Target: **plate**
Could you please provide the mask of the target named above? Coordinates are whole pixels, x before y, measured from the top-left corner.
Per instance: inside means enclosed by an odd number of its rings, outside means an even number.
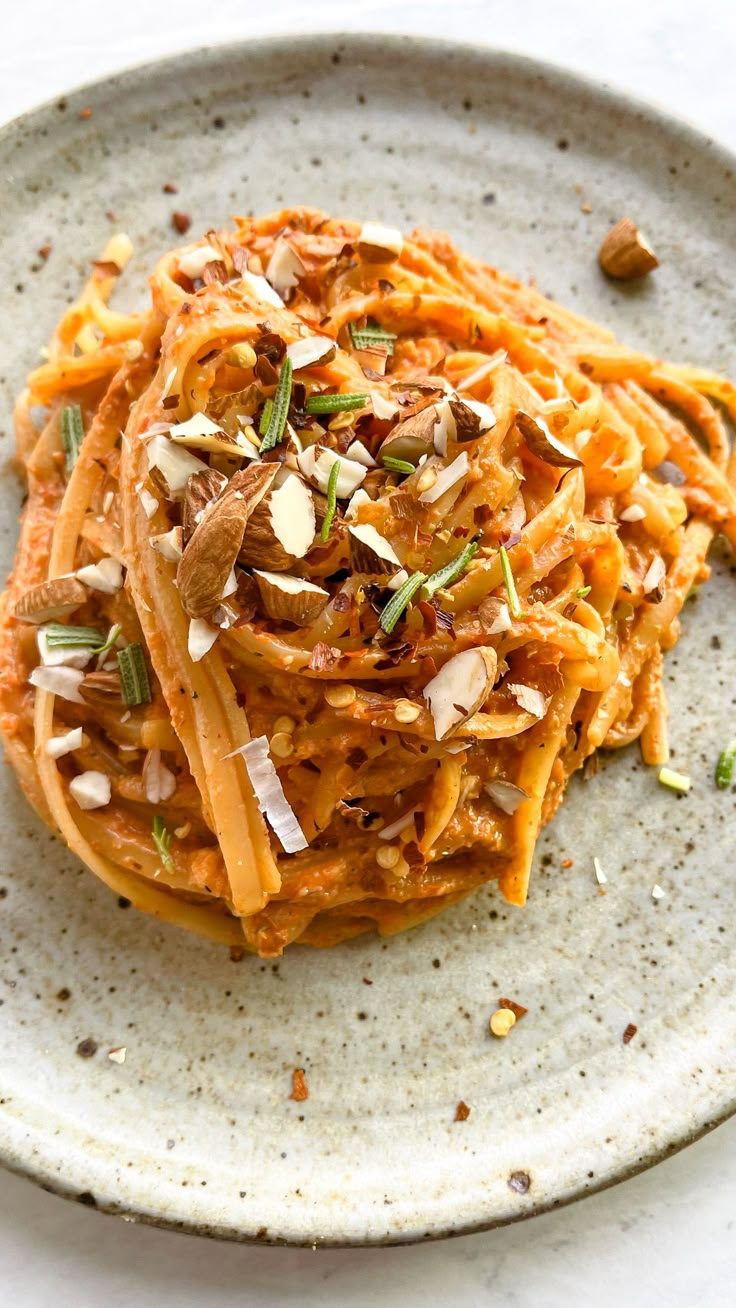
[[[689,603],[667,674],[675,765],[692,773],[695,786],[685,799],[663,790],[633,750],[608,759],[595,779],[573,782],[564,808],[540,842],[528,907],[514,910],[490,887],[421,929],[387,942],[366,936],[327,953],[295,948],[279,961],[230,961],[225,951],[121,907],[32,817],[6,768],[2,781],[0,1146],[5,1164],[56,1191],[137,1220],[242,1240],[335,1244],[397,1242],[465,1232],[525,1217],[621,1179],[697,1137],[736,1107],[736,882],[728,866],[734,831],[734,800],[712,786],[713,761],[736,727],[731,653],[736,629],[729,563],[716,556],[714,582]],[[433,40],[305,37],[205,50],[122,74],[43,107],[6,128],[0,139],[3,193],[2,267],[13,269],[2,316],[3,400],[2,563],[11,563],[20,495],[11,472],[11,397],[111,231],[125,228],[137,246],[130,286],[173,241],[172,208],[191,213],[193,234],[226,222],[233,212],[307,203],[338,213],[448,229],[463,248],[538,284],[563,302],[604,320],[636,346],[736,373],[732,244],[726,219],[736,208],[735,162],[694,132],[603,89],[523,59]],[[656,244],[662,268],[642,285],[617,287],[603,280],[594,258],[601,235],[628,211]],[[490,1038],[487,1020],[503,994],[530,1010],[505,1041]],[[305,1067],[310,1099],[290,1101],[291,1071]],[[604,895],[592,875],[595,854],[608,874]],[[109,1047],[128,1047],[123,1066],[107,1059]],[[460,1099],[473,1110],[466,1122],[453,1121]],[[45,264],[34,253],[49,241],[53,248]]]

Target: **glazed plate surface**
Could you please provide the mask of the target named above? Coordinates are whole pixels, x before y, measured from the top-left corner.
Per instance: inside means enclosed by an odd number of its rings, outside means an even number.
[[[595,779],[572,784],[564,808],[540,842],[527,909],[511,909],[491,887],[424,927],[386,943],[368,936],[326,953],[296,948],[279,961],[230,961],[227,952],[128,910],[58,845],[28,810],[7,768],[0,777],[0,1158],[47,1187],[139,1220],[238,1239],[313,1243],[377,1243],[443,1236],[524,1217],[623,1178],[698,1136],[736,1107],[736,879],[733,875],[734,797],[713,788],[713,763],[736,729],[733,666],[736,590],[725,555],[715,554],[713,582],[685,607],[683,637],[667,662],[674,766],[693,774],[693,791],[682,799],[661,788],[633,750],[608,758]],[[405,38],[311,37],[202,51],[115,77],[21,118],[0,135],[3,206],[0,264],[6,271],[2,320],[0,565],[7,572],[13,553],[20,493],[10,469],[12,399],[52,327],[113,229],[128,230],[136,246],[128,289],[175,240],[170,210],[190,212],[193,236],[237,213],[308,203],[341,214],[448,230],[460,246],[608,324],[635,346],[736,374],[734,261],[735,162],[705,139],[652,111],[542,65],[491,52]],[[620,288],[603,280],[594,257],[603,232],[629,212],[655,244],[662,266],[644,285]],[[504,1042],[491,1039],[487,1023],[502,994],[530,1010]],[[292,1068],[305,1067],[311,1097],[301,1105],[289,1099]],[[609,877],[602,895],[592,873],[595,854]],[[107,1059],[109,1047],[128,1047],[123,1066]],[[459,1099],[472,1107],[467,1122],[453,1122]],[[88,1059],[75,1051],[87,1039],[99,1047]],[[45,265],[35,255],[48,241],[54,247]],[[621,1038],[629,1022],[639,1030],[627,1046]]]

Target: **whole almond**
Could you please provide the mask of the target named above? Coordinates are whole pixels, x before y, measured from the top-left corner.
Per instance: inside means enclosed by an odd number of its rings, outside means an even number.
[[[35,624],[67,616],[86,602],[88,592],[82,583],[74,577],[62,577],[39,584],[26,592],[17,600],[14,611],[15,616],[18,620]]]
[[[188,542],[201,519],[200,515],[219,497],[228,484],[225,475],[214,469],[193,474],[188,478],[182,512],[182,528],[184,545]]]
[[[268,490],[278,470],[278,464],[255,464],[233,476],[224,492],[212,505],[195,529],[185,548],[177,570],[177,581],[182,606],[190,618],[207,618],[221,601],[228,578],[237,558],[248,519]]]
[[[83,678],[78,691],[88,704],[112,704],[123,701],[122,686],[120,674],[114,671],[97,671],[88,674]]]
[[[599,251],[599,262],[602,269],[608,276],[621,280],[629,280],[641,277],[656,268],[659,262],[655,254],[634,223],[630,218],[624,217],[610,229],[604,238]]]

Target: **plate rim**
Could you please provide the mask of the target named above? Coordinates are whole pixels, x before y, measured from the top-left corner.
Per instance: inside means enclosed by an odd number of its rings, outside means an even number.
[[[419,59],[435,57],[448,50],[475,62],[496,65],[525,76],[542,75],[564,91],[591,96],[610,110],[641,118],[650,128],[672,134],[713,162],[736,173],[736,151],[688,119],[670,111],[654,98],[644,97],[562,64],[480,40],[476,44],[435,35],[398,32],[342,31],[327,27],[287,34],[268,34],[194,46],[157,57],[136,61],[58,93],[0,124],[0,146],[43,122],[62,100],[77,101],[160,74],[240,55],[274,57],[279,51],[292,52],[297,43],[310,54],[338,49],[340,53],[382,50],[389,58],[410,45]],[[79,1189],[72,1180],[54,1171],[29,1131],[27,1157],[13,1144],[12,1131],[0,1134],[0,1167],[55,1195],[127,1221],[188,1234],[246,1244],[301,1248],[348,1248],[387,1247],[426,1242],[479,1233],[521,1221],[561,1208],[629,1180],[693,1144],[736,1114],[736,1087],[730,1099],[692,1126],[679,1130],[673,1127],[669,1138],[644,1152],[633,1162],[623,1162],[566,1196],[533,1202],[523,1209],[452,1226],[450,1218],[420,1235],[414,1230],[403,1234],[323,1237],[263,1235],[225,1220],[218,1222],[151,1211],[141,1199],[138,1206]],[[110,1164],[110,1190],[114,1188],[114,1164]]]

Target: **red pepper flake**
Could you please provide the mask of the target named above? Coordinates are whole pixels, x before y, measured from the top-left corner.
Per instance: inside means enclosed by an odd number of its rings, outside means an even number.
[[[368,756],[364,750],[359,747],[355,747],[350,751],[346,757],[346,764],[353,770],[357,770],[367,761]]]
[[[52,250],[51,244],[46,244],[39,248],[37,252],[39,256],[45,263],[48,259]]]
[[[623,1033],[622,1039],[624,1044],[627,1045],[631,1041],[638,1031],[638,1027],[633,1023],[630,1022],[626,1027]]]
[[[302,1102],[308,1099],[309,1093],[306,1081],[304,1070],[296,1068],[293,1072],[293,1087],[289,1098],[297,1102]]]
[[[514,1013],[515,1018],[518,1020],[524,1016],[528,1011],[528,1009],[512,1000],[507,998],[499,998],[499,1007],[502,1008],[507,1009]]]
[[[85,120],[91,118],[92,114],[92,110],[90,106],[85,106],[79,113],[79,118]]]
[[[165,398],[162,402],[162,409],[174,409],[178,407],[180,400],[180,395],[172,395]]]
[[[373,985],[373,981],[369,978],[363,977],[362,980],[365,985],[371,986]]]
[[[564,869],[571,869],[574,865],[574,860],[568,857],[562,860],[560,866]]]
[[[189,230],[192,220],[190,214],[182,211],[173,211],[171,217],[172,224],[178,233],[183,235]]]
[[[210,285],[213,283],[225,283],[227,280],[227,270],[223,261],[211,261],[206,264],[202,274],[202,280],[204,285]]]
[[[163,193],[168,194],[177,194],[179,189],[177,185],[171,182],[167,182],[163,184],[162,189]]]
[[[462,1099],[457,1105],[454,1121],[459,1122],[467,1120],[470,1114],[471,1109]]]
[[[105,215],[109,221],[114,223],[118,220],[116,214],[113,210],[109,209],[105,211]]]

